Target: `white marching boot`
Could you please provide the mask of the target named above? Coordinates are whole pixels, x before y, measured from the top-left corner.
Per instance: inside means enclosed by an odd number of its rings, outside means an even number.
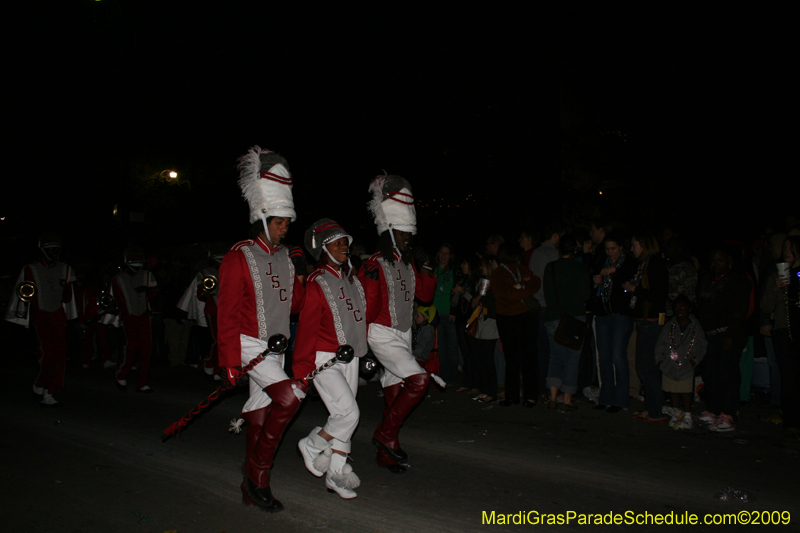
[[[40,403],[40,406],[45,407],[55,407],[59,405],[59,402],[52,396],[46,388],[44,391],[43,397]]]
[[[329,492],[335,492],[344,499],[350,499],[354,498],[358,495],[353,489],[360,487],[360,480],[357,475],[353,472],[351,465],[347,463],[347,456],[336,453],[332,453],[329,466],[326,477],[326,486]]]
[[[316,427],[310,432],[308,436],[302,439],[298,443],[298,448],[303,459],[306,467],[311,473],[317,477],[322,477],[327,469],[330,459],[323,453],[331,448],[331,443],[323,438],[318,433],[322,428]]]

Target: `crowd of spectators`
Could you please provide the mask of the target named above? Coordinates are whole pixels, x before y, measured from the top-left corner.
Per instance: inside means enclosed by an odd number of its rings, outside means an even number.
[[[629,411],[632,400],[644,406],[631,415],[637,421],[668,424],[677,429],[705,428],[724,433],[736,429],[743,379],[742,352],[767,359],[769,372],[769,402],[780,406],[787,434],[800,432],[800,308],[798,298],[800,255],[800,227],[789,222],[785,228],[767,230],[749,247],[737,241],[718,242],[707,249],[693,248],[670,228],[656,232],[627,230],[627,225],[600,220],[571,227],[559,222],[546,223],[539,232],[526,228],[513,240],[496,233],[459,250],[443,235],[426,235],[426,242],[439,241],[430,256],[420,255],[416,260],[429,262],[438,281],[433,302],[421,302],[415,321],[415,355],[426,364],[436,358],[439,375],[454,392],[469,395],[479,402],[510,408],[516,405],[572,411],[591,408],[611,414]],[[147,254],[144,267],[156,281],[149,307],[154,366],[200,365],[212,352],[213,335],[177,304],[183,294],[203,278],[197,275],[212,259],[198,246],[181,258]],[[108,260],[104,266],[78,261],[75,268],[79,317],[68,325],[68,354],[84,369],[94,365],[111,369],[118,362],[125,340],[120,328],[96,320],[98,298],[123,265]],[[351,252],[356,270],[367,251],[357,241]],[[7,305],[14,306],[13,284],[7,276],[4,292],[13,295]]]
[[[753,361],[768,361],[769,375],[765,390],[771,403],[782,408],[783,424],[789,436],[798,434],[797,371],[800,312],[797,298],[800,228],[788,227],[783,231],[768,230],[748,247],[735,239],[692,250],[673,229],[627,231],[624,224],[600,221],[571,228],[556,222],[547,224],[538,243],[534,231],[522,230],[515,246],[498,233],[487,238],[483,247],[459,253],[449,243],[438,250],[440,267],[444,267],[442,249],[452,269],[454,255],[461,264],[461,275],[456,275],[450,290],[449,319],[455,326],[463,372],[461,383],[445,378],[449,385],[483,403],[498,400],[500,406],[544,407],[570,412],[583,406],[611,414],[629,411],[633,400],[642,408],[630,413],[635,421],[667,425],[682,430],[700,427],[716,432],[735,431],[741,401],[749,400]],[[443,356],[442,336],[438,337],[443,366],[453,355]]]

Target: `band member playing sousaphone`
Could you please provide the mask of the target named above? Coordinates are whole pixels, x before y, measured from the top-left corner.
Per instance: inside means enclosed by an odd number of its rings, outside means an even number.
[[[411,238],[416,232],[416,218],[413,195],[410,184],[403,177],[383,175],[376,178],[371,184],[369,189],[373,197],[369,207],[375,219],[379,235],[379,251],[365,261],[359,276],[366,292],[369,347],[386,370],[381,379],[385,402],[383,420],[374,433],[372,441],[378,449],[377,460],[379,466],[387,468],[393,473],[403,473],[408,455],[400,448],[398,434],[401,426],[406,418],[427,392],[430,374],[417,363],[412,352],[412,331],[413,309],[415,297],[426,304],[433,300],[437,279],[432,276],[429,261],[423,258],[418,266],[411,251]]]
[[[33,392],[41,401],[41,406],[58,406],[58,401],[52,396],[62,390],[66,365],[66,321],[77,317],[73,292],[74,272],[68,265],[58,261],[62,246],[60,238],[55,233],[49,233],[42,236],[39,241],[41,259],[24,267],[20,274],[5,317],[9,321],[28,327],[32,325],[36,334],[39,370],[33,386]]]
[[[358,278],[354,277],[348,257],[352,237],[335,221],[325,218],[314,223],[305,233],[305,246],[319,266],[308,278],[306,286],[306,298],[299,320],[293,358],[293,372],[295,376],[303,376],[331,359],[339,346],[350,344],[357,359],[367,353],[366,301],[364,290]],[[354,358],[350,363],[336,365],[315,376],[316,389],[329,411],[329,418],[323,427],[316,427],[298,445],[307,469],[316,476],[326,475],[325,485],[329,491],[338,493],[344,499],[355,498],[360,481],[346,460],[351,450],[351,437],[359,421],[360,413],[356,400],[358,386],[359,360]]]
[[[240,186],[250,209],[251,239],[237,242],[224,257],[220,268],[217,323],[218,329],[219,364],[226,380],[234,384],[239,374],[237,368],[245,365],[266,350],[269,337],[278,334],[290,337],[290,314],[301,312],[305,290],[282,242],[290,224],[296,217],[291,190],[292,179],[287,162],[282,156],[255,146],[239,160]],[[297,411],[308,387],[303,382],[288,378],[283,368],[283,354],[271,353],[248,373],[250,396],[244,406],[242,416],[248,423],[246,435],[246,454],[243,467],[244,479],[241,485],[244,505],[254,505],[267,512],[282,511],[283,505],[272,496],[270,476],[275,454],[286,427]]]

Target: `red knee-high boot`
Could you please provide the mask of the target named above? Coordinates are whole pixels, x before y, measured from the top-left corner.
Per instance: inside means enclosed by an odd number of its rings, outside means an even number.
[[[246,451],[245,466],[250,460],[258,442],[263,426],[272,405],[241,414],[247,423],[246,436]]]
[[[378,466],[389,469],[393,473],[403,473],[406,469],[395,460],[390,457],[384,452],[382,448],[378,447],[376,459]],[[392,405],[403,388],[402,382],[383,389],[385,401],[382,418],[385,418],[388,414]]]
[[[244,467],[247,491],[255,504],[269,512],[276,512],[283,509],[282,504],[273,498],[270,487],[270,473],[276,451],[286,427],[296,413],[301,402],[293,390],[293,384],[304,393],[307,388],[303,384],[292,380],[284,380],[263,389],[271,398],[272,402],[266,415],[261,423],[261,431],[254,443],[252,451],[247,456]],[[249,436],[250,428],[248,428],[248,449],[251,443]]]
[[[384,407],[382,415],[382,419],[386,417],[390,411],[391,407],[403,388],[403,383],[397,383],[399,384],[392,385],[383,389],[384,395]]]
[[[243,495],[243,503],[249,506],[251,505],[258,506],[257,500],[252,497],[248,490],[248,485],[252,483],[246,475],[247,466],[252,459],[253,453],[256,448],[263,426],[263,425],[272,406],[271,403],[269,406],[252,411],[246,412],[241,415],[247,422],[246,437],[246,455],[242,470],[246,478],[242,481],[241,488]]]
[[[407,377],[404,386],[392,403],[382,422],[378,427],[373,437],[373,443],[395,461],[403,462],[408,459],[407,454],[400,448],[398,436],[399,430],[405,420],[413,409],[423,398],[427,390],[430,379],[428,372]]]

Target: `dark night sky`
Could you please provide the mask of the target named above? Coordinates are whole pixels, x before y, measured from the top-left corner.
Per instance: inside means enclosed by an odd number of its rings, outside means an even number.
[[[408,177],[419,201],[420,231],[488,233],[503,229],[511,238],[522,222],[538,223],[577,204],[598,202],[597,187],[616,183],[602,198],[602,215],[657,223],[673,216],[706,228],[762,227],[765,214],[796,207],[795,166],[797,18],[794,11],[629,8],[561,9],[469,2],[411,11],[409,4],[372,4],[365,7],[260,4],[257,8],[219,3],[214,9],[199,8],[199,2],[64,1],[48,9],[35,6],[20,19],[8,54],[13,107],[7,109],[14,137],[8,156],[12,163],[10,183],[24,182],[29,194],[3,194],[4,239],[54,226],[87,237],[110,223],[111,206],[125,203],[145,169],[176,168],[185,184],[161,189],[134,202],[149,218],[168,225],[154,239],[176,234],[179,242],[234,240],[242,236],[248,212],[236,186],[235,159],[254,143],[281,152],[290,162],[296,183],[294,194],[299,217],[293,240],[316,218],[329,215],[358,232],[374,233],[365,211],[367,181],[383,169]],[[428,206],[461,198],[474,193],[471,207],[440,211]],[[785,193],[771,200],[777,187]]]

